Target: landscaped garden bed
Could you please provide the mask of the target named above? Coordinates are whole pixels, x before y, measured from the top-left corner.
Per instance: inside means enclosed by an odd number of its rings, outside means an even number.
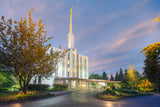
[[[54,96],[54,92],[57,91],[66,91],[67,89],[67,85],[53,85],[52,89],[51,87],[50,89],[49,85],[41,84],[29,84],[28,86],[28,90],[26,94],[25,94],[21,91],[9,91],[9,89],[5,88],[2,89],[1,87],[0,92],[0,103],[14,101],[26,100],[28,99],[41,98],[50,96]]]
[[[19,93],[0,93],[0,103],[14,101],[25,100],[29,99],[40,98],[50,96],[54,96],[54,93],[46,92],[40,92],[32,91],[28,91],[27,94],[25,94],[20,91]]]
[[[112,90],[108,89],[98,94],[97,97],[98,99],[110,101],[114,101],[125,98],[134,97],[148,95],[154,94],[150,92],[143,93],[145,92],[143,92],[134,90],[124,89],[116,89]]]

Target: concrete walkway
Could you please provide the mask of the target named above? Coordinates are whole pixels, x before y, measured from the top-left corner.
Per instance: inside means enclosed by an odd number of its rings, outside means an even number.
[[[96,99],[94,95],[100,92],[99,90],[93,90],[88,91],[75,91],[69,94],[67,94],[60,96],[56,97],[52,97],[36,100],[32,100],[23,102],[19,102],[10,104],[0,105],[0,107],[160,107],[160,96],[158,95],[143,96],[132,98],[124,99],[117,101],[105,101]],[[55,92],[55,95],[60,95],[66,93],[65,91],[58,91],[60,92]]]
[[[70,93],[72,92],[70,91],[53,91],[55,92],[50,92],[51,94],[55,94],[54,95],[46,97],[39,98],[29,99],[24,100],[12,101],[1,103],[0,102],[0,107],[4,107],[6,105],[11,105],[17,103],[23,103],[33,101],[37,101],[50,98],[63,95]]]
[[[51,92],[52,95],[54,93],[55,96],[58,96],[66,94],[72,92],[70,91],[54,91],[56,92]]]

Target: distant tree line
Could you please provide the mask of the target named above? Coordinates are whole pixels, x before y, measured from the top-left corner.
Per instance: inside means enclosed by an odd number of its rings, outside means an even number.
[[[110,80],[108,77],[106,72],[104,70],[102,75],[96,74],[92,74],[88,77],[91,79],[100,79],[114,81],[121,81],[121,88],[136,89],[143,88],[141,89],[145,92],[147,88],[150,89],[152,88],[152,85],[145,76],[141,75],[139,72],[134,69],[134,66],[129,65],[128,69],[122,70],[122,68],[120,68],[119,72],[116,72],[115,76],[112,74],[111,73]]]
[[[146,58],[144,62],[144,70],[143,75],[140,75],[135,69],[134,71],[134,66],[129,66],[129,70],[125,70],[123,72],[121,68],[119,72],[116,72],[116,74],[114,77],[112,73],[110,79],[112,81],[122,81],[122,87],[127,88],[143,88],[144,92],[146,91],[146,88],[151,89],[153,89],[160,92],[160,42],[155,42],[142,49],[141,53],[145,53],[143,54],[147,57]],[[96,75],[96,77],[98,77],[98,75],[99,74],[91,74],[91,78],[92,78]],[[153,20],[160,22],[160,17],[157,18]],[[100,78],[96,78],[96,79],[100,79]],[[100,77],[102,78],[102,76],[99,76]]]
[[[98,73],[94,74],[94,73],[89,76],[89,79],[99,79],[108,80],[108,77],[106,72],[104,70],[102,75],[96,74]]]
[[[98,74],[99,73],[94,73],[89,76],[89,79],[100,79],[114,81],[120,81],[125,82],[127,77],[126,78],[127,74],[127,71],[129,70],[125,69],[124,72],[121,67],[118,73],[117,71],[115,77],[112,73],[109,80],[107,73],[104,71],[103,71],[102,75]],[[139,77],[140,75],[138,71],[135,71],[136,77]]]

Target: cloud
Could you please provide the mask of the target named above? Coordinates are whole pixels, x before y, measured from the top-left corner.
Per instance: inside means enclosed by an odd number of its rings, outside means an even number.
[[[128,29],[125,29],[125,31],[121,32],[118,33],[116,38],[115,38],[109,43],[104,44],[91,49],[92,50],[86,50],[89,51],[95,51],[103,49],[107,47],[108,48],[103,51],[104,53],[114,51],[116,51],[116,47],[117,48],[123,45],[127,42],[132,43],[130,42],[135,42],[136,40],[142,36],[145,36],[147,34],[153,33],[159,30],[158,26],[157,28],[157,24],[156,22],[152,22],[154,21],[150,19],[145,21],[144,21],[133,27]],[[129,47],[130,45],[127,46],[123,47],[121,47],[121,50],[126,47],[131,48]]]
[[[77,42],[81,43],[81,39],[84,39],[84,37],[86,38],[88,36],[95,35],[93,34],[98,34],[99,36],[103,34],[103,33],[106,29],[105,25],[109,24],[111,21],[113,24],[114,20],[119,20],[121,16],[122,17],[123,16],[135,14],[139,9],[151,1],[149,0],[144,0],[144,1],[136,3],[136,5],[134,5],[128,9],[122,10],[117,11],[116,13],[108,14],[97,20],[95,20],[97,21],[90,26],[85,28],[87,28],[87,29],[77,36],[75,38],[75,44],[76,42],[79,43]]]
[[[113,63],[118,63],[118,61],[126,58],[125,54],[123,54],[123,56],[119,53],[124,52],[126,52],[133,49],[134,48],[136,43],[141,37],[145,38],[146,35],[151,34],[158,31],[159,29],[156,22],[152,22],[154,21],[150,19],[148,19],[130,28],[126,29],[123,31],[118,33],[116,37],[113,40],[108,43],[98,46],[87,51],[91,53],[95,53],[96,54],[92,54],[92,58],[90,60],[90,68],[91,66],[90,72],[96,70],[105,69],[103,68],[108,68],[108,64]],[[113,54],[119,54],[119,57],[113,56],[115,57],[109,56]],[[106,65],[102,67],[98,67],[103,64],[105,64]],[[105,58],[106,59],[101,59],[102,57],[103,55]],[[111,65],[109,66],[113,66],[115,65]],[[93,69],[91,68],[94,67]],[[99,53],[96,53],[97,52]]]
[[[108,64],[114,61],[119,60],[123,57],[115,57],[113,58],[109,57],[111,58],[100,59],[91,61],[89,64],[90,69],[91,68],[97,66],[97,65]]]
[[[141,2],[137,2],[135,6],[134,4],[134,9],[133,7],[132,11],[128,11],[129,16],[130,14],[134,14],[140,10],[140,8],[144,6],[150,2],[152,0],[144,0]]]
[[[141,22],[137,23],[137,21],[140,19],[135,16],[142,16],[136,13],[145,12],[143,6],[149,4],[150,0],[145,0],[139,1],[130,2],[128,7],[121,9],[121,4],[114,8],[112,6],[108,8],[103,7],[105,5],[104,2],[100,2],[97,4],[90,5],[87,1],[84,5],[84,1],[74,2],[75,7],[73,11],[73,17],[74,21],[73,23],[75,34],[75,43],[78,47],[78,51],[89,55],[89,72],[96,71],[111,68],[119,67],[121,65],[125,65],[136,62],[136,60],[132,60],[131,59],[137,58],[133,53],[129,52],[147,44],[142,43],[136,46],[136,44],[141,38],[145,38],[147,34],[152,34],[158,31],[157,23],[154,23],[152,19],[149,19]],[[53,41],[50,42],[55,46],[61,44],[63,48],[63,46],[67,46],[67,38],[69,19],[69,9],[72,3],[64,0],[60,1],[56,0],[50,0],[46,1],[42,0],[26,0],[28,1],[20,0],[5,0],[0,4],[1,8],[5,10],[5,15],[12,17],[23,17],[24,15],[28,16],[27,12],[32,8],[36,8],[32,16],[35,21],[42,19],[44,24],[46,22],[46,28],[49,34],[53,35],[55,37]],[[121,21],[125,24],[123,25],[119,25]],[[131,28],[127,25],[132,24]],[[112,11],[108,10],[108,9],[114,9]],[[149,15],[152,13],[147,11]],[[129,23],[133,21],[135,24]],[[149,6],[147,6],[148,11],[149,10]],[[95,8],[92,6],[98,6]],[[146,15],[144,13],[142,17]],[[128,28],[124,28],[126,25]],[[125,4],[127,3],[122,3],[122,5]]]
[[[96,60],[89,62],[89,72],[100,70],[106,69],[112,67],[114,65],[115,67],[115,64],[110,64],[113,63],[115,61],[117,61],[123,58],[124,57],[118,57],[112,58],[113,57],[109,58]],[[97,65],[98,65],[98,66],[97,67]]]
[[[147,19],[146,21],[140,22],[133,26],[129,27],[123,31],[121,31],[115,35],[114,36],[113,40],[112,38],[108,36],[111,40],[109,42],[96,46],[99,44],[95,43],[94,42],[95,47],[87,49],[81,53],[91,53],[90,57],[89,58],[89,72],[101,70],[117,66],[117,65],[128,64],[126,63],[121,63],[120,61],[128,59],[127,57],[129,57],[125,52],[135,49],[139,48],[135,45],[138,40],[142,37],[142,38],[146,36],[145,35],[151,34],[158,31],[157,23],[153,22],[153,20],[151,19]],[[119,10],[118,12],[105,16],[100,20],[99,21],[94,23],[91,27],[85,27],[89,29],[87,29],[76,37],[75,40],[76,38],[75,44],[77,41],[77,45],[79,42],[81,45],[82,41],[84,43],[83,45],[85,46],[90,44],[85,44],[89,41],[84,42],[84,40],[87,40],[87,38],[96,38],[96,40],[97,42],[99,38],[100,39],[103,34],[109,27],[109,25],[111,21],[113,25],[114,24],[114,20],[119,20],[121,16],[122,17],[130,16],[138,12],[142,7],[150,2],[150,0],[146,0],[144,1],[135,3],[138,5],[132,5],[132,7],[126,10]],[[108,25],[108,28],[104,26]],[[94,37],[94,35],[97,36],[99,37]],[[130,52],[129,55],[131,55]],[[141,60],[140,64],[142,62]]]

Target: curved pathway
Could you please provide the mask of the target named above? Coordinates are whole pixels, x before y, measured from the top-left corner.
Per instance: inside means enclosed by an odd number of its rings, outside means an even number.
[[[102,101],[95,98],[94,95],[100,91],[92,90],[90,91],[76,91],[69,94],[64,95],[55,97],[52,97],[44,99],[35,100],[31,101],[27,101],[19,103],[7,104],[0,104],[0,107],[160,107],[160,96],[156,95],[147,96],[143,96],[134,98],[130,98],[117,101],[112,101],[114,102],[108,101]]]

